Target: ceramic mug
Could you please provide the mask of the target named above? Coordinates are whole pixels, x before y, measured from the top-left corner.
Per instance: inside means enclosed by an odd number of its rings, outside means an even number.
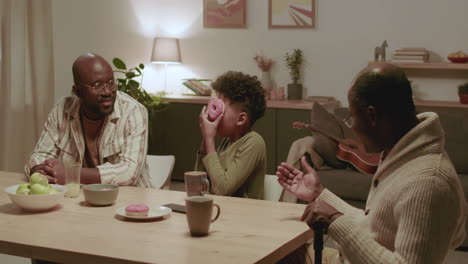
[[[203,196],[203,194],[205,194],[209,192],[210,185],[208,180],[207,178],[207,174],[206,172],[198,171],[190,171],[184,173],[185,188],[188,197],[193,196]]]
[[[220,209],[219,205],[215,204],[212,197],[204,196],[193,196],[189,197],[186,197],[185,201],[186,209],[187,220],[190,232],[192,236],[204,236],[208,235],[209,231],[210,224],[216,221],[220,214]],[[213,207],[217,208],[216,217],[212,218],[213,211]]]

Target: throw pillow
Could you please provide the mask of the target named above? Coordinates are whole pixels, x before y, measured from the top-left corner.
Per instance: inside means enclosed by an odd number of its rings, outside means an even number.
[[[311,116],[310,124],[324,133],[324,134],[338,138],[343,138],[343,131],[341,127],[339,122],[332,113],[330,113],[326,110],[318,103],[313,103],[311,112]],[[337,143],[328,137],[320,133],[316,132],[314,134],[314,150],[324,159],[326,163],[333,167],[338,168],[343,168],[345,164],[336,157]]]

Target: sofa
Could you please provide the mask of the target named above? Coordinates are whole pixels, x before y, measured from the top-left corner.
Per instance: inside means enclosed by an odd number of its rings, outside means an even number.
[[[468,108],[452,108],[421,106],[417,106],[417,112],[424,112],[429,111],[438,113],[442,125],[446,134],[446,150],[454,165],[457,171],[465,193],[465,197],[468,202]],[[367,175],[348,167],[343,169],[320,169],[317,171],[323,185],[337,195],[351,204],[363,209],[370,189],[372,176]],[[342,120],[349,115],[347,108],[342,107],[334,109],[334,115],[337,120]],[[459,249],[468,250],[468,239],[467,237]],[[348,130],[343,132],[344,137],[353,137]],[[468,221],[466,225],[468,235]]]

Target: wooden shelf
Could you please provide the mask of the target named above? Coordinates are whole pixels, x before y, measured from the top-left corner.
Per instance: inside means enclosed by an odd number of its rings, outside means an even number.
[[[461,63],[439,62],[417,63],[405,63],[389,61],[386,63],[391,63],[405,69],[424,69],[445,70],[468,70],[468,63]],[[369,67],[370,66],[381,63],[382,62],[373,62],[373,61],[368,63]]]
[[[270,108],[296,109],[310,110],[314,102],[316,102],[327,108],[328,106],[332,109],[338,106],[340,102],[335,99],[330,101],[310,100],[267,100],[267,107]],[[199,96],[177,95],[169,96],[165,97],[167,101],[175,103],[182,103],[203,104],[207,104],[211,97],[209,96]]]
[[[468,110],[468,104],[462,104],[457,101],[446,101],[428,100],[416,100],[414,101],[416,106],[421,106],[440,107],[460,108],[467,108]]]

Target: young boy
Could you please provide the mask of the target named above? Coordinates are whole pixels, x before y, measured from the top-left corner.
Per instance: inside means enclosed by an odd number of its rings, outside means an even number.
[[[211,183],[211,193],[218,195],[223,195],[259,199],[263,198],[264,177],[266,172],[266,149],[264,140],[259,134],[251,130],[255,122],[264,115],[266,104],[264,91],[256,77],[238,72],[229,71],[218,77],[212,85],[218,96],[224,103],[224,112],[213,121],[208,120],[208,110],[206,106],[202,109],[199,120],[202,137],[202,142],[197,157],[196,170],[206,170]],[[215,144],[215,137],[224,137],[216,150]]]

